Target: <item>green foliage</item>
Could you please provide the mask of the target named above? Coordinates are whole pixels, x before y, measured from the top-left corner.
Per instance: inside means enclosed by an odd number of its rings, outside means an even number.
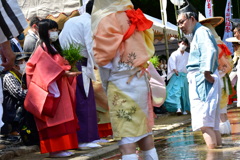
[[[159,66],[160,65],[159,58],[158,56],[153,56],[149,61],[152,63],[155,68]]]
[[[83,58],[84,57],[80,54],[81,52],[81,50],[82,46],[80,45],[70,44],[69,47],[63,48],[62,50],[62,54],[65,59],[68,60],[69,64],[71,65],[75,64],[75,63]]]

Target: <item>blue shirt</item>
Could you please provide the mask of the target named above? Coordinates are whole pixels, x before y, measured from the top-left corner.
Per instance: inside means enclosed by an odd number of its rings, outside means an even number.
[[[214,37],[209,29],[203,26],[199,23],[197,23],[193,31],[193,39],[191,43],[190,50],[189,58],[187,66],[186,66],[188,71],[197,70],[204,73],[206,71],[211,71],[213,74],[218,67],[218,49],[217,44]]]
[[[199,23],[197,23],[193,31],[193,39],[191,43],[190,50],[190,52],[187,66],[186,66],[188,71],[199,70],[200,72],[195,75],[196,81],[197,89],[196,89],[200,99],[203,101],[205,101],[208,94],[212,86],[212,83],[210,83],[205,79],[204,74],[205,71],[209,71],[213,74],[218,67],[218,51],[217,42],[216,42],[214,37],[211,32],[208,28],[203,26]]]

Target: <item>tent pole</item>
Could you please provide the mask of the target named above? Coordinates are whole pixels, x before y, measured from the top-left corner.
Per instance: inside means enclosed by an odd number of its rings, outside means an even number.
[[[175,15],[176,19],[176,23],[177,23],[177,19],[178,17],[177,13],[177,9],[176,5],[174,5]],[[178,26],[178,39],[182,38],[181,31],[180,33],[180,28]]]
[[[213,6],[212,7],[212,17],[214,17],[214,5],[212,0],[211,1]]]
[[[162,0],[160,0],[160,11],[162,19],[162,22],[164,26],[163,30],[165,43],[165,48],[167,60],[168,60],[169,56],[169,54],[168,41],[166,31],[166,27],[164,15],[163,7]]]

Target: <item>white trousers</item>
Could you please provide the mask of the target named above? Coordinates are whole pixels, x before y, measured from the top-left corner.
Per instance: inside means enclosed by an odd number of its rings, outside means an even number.
[[[205,127],[213,127],[214,130],[219,130],[220,116],[220,108],[219,103],[221,96],[220,79],[217,69],[214,74],[211,76],[213,76],[215,81],[214,81],[213,85],[208,94],[206,101],[201,101],[197,93],[196,88],[195,73],[188,73],[189,89],[189,94],[191,110],[192,127],[193,131],[199,130],[200,128]]]

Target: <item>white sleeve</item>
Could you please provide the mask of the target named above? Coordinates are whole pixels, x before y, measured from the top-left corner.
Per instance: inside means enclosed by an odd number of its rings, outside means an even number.
[[[55,81],[51,83],[50,83],[48,87],[49,92],[54,95],[55,99],[56,98],[60,96],[60,92],[57,85],[56,81]]]
[[[172,54],[169,58],[168,63],[168,72],[172,72],[174,68],[175,70],[176,68],[176,56],[173,52]]]

